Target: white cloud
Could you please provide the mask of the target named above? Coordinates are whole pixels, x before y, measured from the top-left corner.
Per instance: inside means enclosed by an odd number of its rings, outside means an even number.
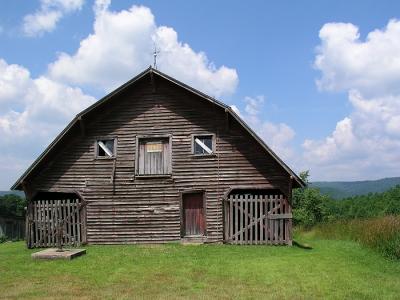
[[[400,21],[394,20],[390,20],[384,29],[378,29],[373,31],[368,34],[365,41],[360,40],[360,35],[359,30],[354,24],[332,23],[325,24],[321,29],[319,35],[321,40],[321,44],[317,49],[318,53],[315,60],[315,67],[322,72],[322,76],[317,82],[318,86],[323,90],[329,90],[338,91],[354,89],[361,91],[367,96],[373,96],[389,92],[400,92],[399,80],[400,76]]]
[[[22,29],[25,35],[32,37],[36,36],[40,36],[46,32],[51,32],[56,28],[57,24],[65,14],[81,9],[85,0],[40,0],[41,4],[39,9],[35,13],[26,15],[23,20],[23,24]]]
[[[400,166],[400,22],[396,20],[391,20],[384,29],[370,32],[364,42],[360,40],[358,28],[352,24],[332,23],[324,25],[320,32],[321,44],[317,49],[318,53],[315,60],[315,67],[322,72],[321,77],[316,83],[321,90],[338,91],[348,91],[348,98],[353,110],[350,115],[338,122],[332,134],[322,140],[306,140],[303,145],[305,152],[306,161],[310,164],[312,171],[318,179],[354,179],[375,178],[387,176],[399,176]]]
[[[208,60],[204,52],[196,52],[187,44],[179,41],[176,31],[172,28],[164,26],[157,26],[152,13],[149,8],[142,6],[133,6],[129,9],[116,12],[109,10],[110,1],[96,1],[94,6],[95,18],[93,33],[81,41],[79,49],[73,54],[61,53],[56,61],[49,65],[49,73],[52,78],[68,83],[78,84],[98,88],[100,87],[109,91],[123,83],[153,63],[153,52],[155,42],[160,50],[157,62],[159,69],[180,80],[216,97],[232,94],[235,90],[238,83],[238,78],[236,70],[223,66],[218,68]]]
[[[31,160],[43,150],[43,146],[49,143],[72,118],[80,111],[95,101],[93,97],[86,95],[78,88],[73,88],[57,82],[43,76],[36,78],[32,78],[28,70],[21,66],[8,64],[0,58],[0,147],[2,151],[2,158],[7,157],[7,164],[0,164],[0,173],[6,172],[9,176],[6,185],[11,184],[10,180],[15,179],[27,166],[27,162]]]
[[[231,105],[232,110],[242,118],[267,144],[275,152],[284,160],[293,160],[293,148],[290,143],[291,143],[295,135],[295,131],[291,127],[284,123],[280,123],[276,124],[271,122],[262,120],[260,116],[261,111],[265,102],[265,97],[261,95],[262,96],[250,97],[246,96],[244,100],[245,104],[245,111],[243,114],[236,105]]]
[[[61,54],[55,62],[49,65],[49,73],[33,78],[27,68],[20,65],[9,64],[0,57],[0,146],[2,153],[0,160],[0,174],[8,174],[0,177],[0,189],[7,189],[29,164],[77,113],[96,100],[92,97],[83,93],[79,87],[87,86],[104,90],[109,90],[124,82],[148,66],[152,61],[153,44],[155,40],[161,50],[158,62],[161,70],[212,95],[218,96],[233,93],[238,82],[236,70],[222,66],[218,68],[208,61],[205,53],[194,51],[186,44],[179,41],[177,33],[171,28],[156,25],[153,14],[147,7],[134,6],[127,10],[115,12],[109,10],[110,0],[101,0],[94,3],[95,20],[93,33],[81,41],[79,48],[74,55]],[[26,17],[26,33],[35,36],[53,30],[59,20],[67,13],[81,9],[83,0],[41,0],[41,8],[30,17]]]

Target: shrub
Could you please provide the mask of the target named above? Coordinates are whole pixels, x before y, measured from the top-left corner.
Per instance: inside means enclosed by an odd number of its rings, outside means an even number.
[[[7,240],[7,236],[3,235],[0,235],[0,244],[6,242]]]
[[[346,221],[340,221],[329,223],[321,224],[314,227],[314,231],[315,235],[323,238],[334,239],[346,239],[353,240],[378,251],[387,257],[400,259],[400,216],[386,216],[382,217],[369,219],[357,219]]]

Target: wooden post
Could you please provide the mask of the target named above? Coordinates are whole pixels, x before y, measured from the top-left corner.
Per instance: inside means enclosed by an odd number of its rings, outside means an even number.
[[[291,208],[292,200],[292,186],[293,176],[290,176],[289,183],[288,199],[289,207],[289,213],[292,213],[292,206]],[[288,234],[289,232],[288,245],[291,246],[292,246],[292,218],[290,218],[288,222]]]

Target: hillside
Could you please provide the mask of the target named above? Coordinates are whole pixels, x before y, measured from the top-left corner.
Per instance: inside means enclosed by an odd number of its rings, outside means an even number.
[[[7,191],[0,191],[0,197],[5,195],[8,194],[12,194],[17,195],[21,197],[25,197],[25,196],[24,192],[15,190],[14,191],[10,191],[11,190]]]
[[[312,182],[310,185],[319,189],[320,189],[321,193],[328,195],[335,199],[341,199],[358,195],[362,195],[370,193],[378,193],[383,192],[397,185],[400,185],[400,177],[394,177],[390,178],[387,178],[376,180],[341,182]]]

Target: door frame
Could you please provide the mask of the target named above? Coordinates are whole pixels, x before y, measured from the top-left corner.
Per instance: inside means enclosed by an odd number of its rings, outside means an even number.
[[[184,214],[183,199],[185,194],[198,194],[196,193],[202,194],[203,200],[203,207],[204,227],[205,225],[204,232],[204,237],[207,236],[207,210],[206,206],[207,200],[207,194],[205,190],[203,189],[189,189],[180,192],[180,234],[181,238],[185,238],[185,231]]]

